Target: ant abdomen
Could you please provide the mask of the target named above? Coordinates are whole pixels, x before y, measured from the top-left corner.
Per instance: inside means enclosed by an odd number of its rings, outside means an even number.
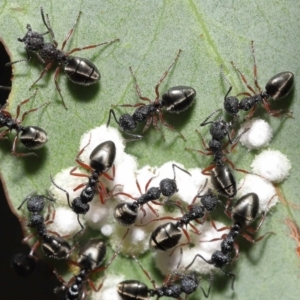
[[[171,113],[180,113],[183,111],[187,110],[193,103],[196,96],[196,91],[194,88],[187,86],[176,86],[171,88],[168,91],[162,95],[161,106],[167,111]]]
[[[294,75],[291,71],[287,71],[285,72],[281,72],[273,76],[267,83],[265,87],[265,89],[268,95],[274,99],[272,100],[277,100],[283,98],[288,95],[288,94],[291,90],[293,88],[294,82]]]
[[[48,141],[47,132],[43,129],[37,126],[26,126],[21,130],[20,135],[20,140],[21,142],[26,148],[31,149],[37,149],[43,147],[47,142]]]
[[[69,62],[64,68],[64,70],[69,79],[74,83],[80,85],[88,86],[96,83],[100,80],[101,76],[99,71],[95,64],[90,60],[85,58],[79,57],[71,57],[69,58]]]

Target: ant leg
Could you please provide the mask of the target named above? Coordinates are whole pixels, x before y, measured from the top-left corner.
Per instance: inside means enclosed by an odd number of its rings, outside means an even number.
[[[135,83],[135,88],[139,98],[142,100],[146,101],[150,103],[151,103],[151,100],[149,98],[145,97],[142,96],[141,93],[139,85],[138,85],[136,77],[133,72],[131,67],[129,67],[131,73],[134,79]]]
[[[31,85],[29,89],[30,89],[44,76],[46,72],[48,72],[54,62],[55,61],[50,61],[52,62],[49,62],[41,73],[37,80]]]
[[[29,252],[29,256],[30,256],[34,257],[34,253],[39,245],[40,245],[40,241],[37,241],[33,246],[31,249],[30,254]]]
[[[75,161],[82,167],[90,171],[91,169],[91,167],[89,165],[85,164],[79,159],[81,155],[89,144],[90,144],[91,139],[91,135],[90,133],[88,143],[80,150],[76,156]],[[72,170],[72,171],[76,169],[75,168],[73,169]],[[71,175],[71,172],[70,173]]]
[[[220,228],[217,228],[213,219],[211,219],[211,223],[214,229],[219,232],[219,231],[223,231],[227,229],[231,230],[230,229],[230,227],[229,226],[225,226]]]
[[[151,125],[153,122],[153,125],[156,129],[161,131],[162,134],[164,139],[165,139],[161,129],[157,124],[157,120],[155,116],[149,116],[147,119],[146,125],[144,127],[142,132],[144,133]]]
[[[254,75],[254,81],[255,85],[259,92],[261,92],[261,88],[258,83],[257,76],[257,68],[255,56],[254,47],[254,42],[252,39],[251,44],[251,46],[253,59],[254,67],[253,65],[254,69],[253,71]]]
[[[255,174],[251,172],[247,171],[243,169],[240,169],[236,168],[232,161],[225,157],[225,161],[229,163],[229,164],[232,168],[233,169],[240,172],[247,174],[251,174],[254,175],[252,174],[259,176],[263,178],[262,176]]]
[[[150,275],[148,271],[147,272],[136,257],[135,255],[132,255],[132,257],[140,267],[149,280],[152,284],[155,290],[157,290],[157,288],[156,284],[154,280]]]
[[[187,231],[183,228],[182,229],[182,230],[187,240],[187,242],[183,243],[182,243],[178,245],[173,249],[169,255],[169,257],[171,257],[176,249],[179,247],[181,247],[181,248],[180,248],[182,252],[182,249],[183,246],[188,245],[191,243],[190,237]]]
[[[69,52],[67,52],[67,55],[69,55],[75,52],[76,52],[89,49],[96,48],[96,47],[108,44],[111,44],[117,41],[119,41],[121,40],[117,38],[117,39],[112,40],[107,42],[102,42],[104,43],[90,45],[82,47],[78,47],[73,49]]]
[[[256,105],[254,105],[251,109],[248,115],[244,118],[249,119],[253,116],[253,115],[256,109]]]
[[[27,57],[26,59],[23,59],[11,62],[5,64],[5,66],[10,66],[16,63],[22,62],[25,61],[30,61],[32,57],[31,57],[29,52],[27,48],[24,49],[26,49]],[[18,39],[18,41],[24,42],[24,40],[22,39]]]
[[[99,182],[99,183],[97,187],[97,188],[99,195],[100,202],[103,204],[105,204],[106,200],[110,194],[108,195],[106,191],[106,187],[102,184],[104,183]]]
[[[92,290],[96,292],[100,291],[103,285],[105,278],[105,276],[98,287],[94,286],[96,285],[89,279],[87,279],[88,283]]]
[[[236,66],[232,60],[231,63],[232,65],[239,74],[242,80],[248,89],[254,94],[256,94],[256,93],[253,88],[249,85],[246,79],[246,78]]]
[[[5,130],[0,133],[0,139],[4,139],[5,135],[7,135],[8,134],[10,130],[8,129]]]
[[[211,165],[207,167],[201,171],[202,174],[207,176],[211,176],[211,175],[210,171],[216,167],[216,165],[214,164],[212,165]]]
[[[25,117],[30,113],[36,111],[42,107],[49,104],[51,102],[47,102],[45,103],[44,103],[41,105],[37,107],[23,113],[20,123],[24,121]]]
[[[140,225],[136,224],[135,226],[140,227],[146,226],[151,223],[153,222],[167,220],[177,221],[180,220],[180,217],[176,218],[167,216],[166,217],[156,218],[158,219],[153,219],[147,223],[145,224],[138,224]]]
[[[18,118],[20,114],[21,106],[25,104],[32,98],[36,95],[37,91],[37,88],[34,93],[28,98],[22,101],[17,107],[15,119],[19,119]],[[22,119],[21,123],[24,120],[22,115]]]
[[[61,98],[63,104],[66,110],[68,109],[64,101],[63,96],[62,96],[60,87],[58,81],[59,73],[60,75],[61,66],[58,66],[55,71],[54,80],[57,91],[58,91]]]
[[[272,116],[277,117],[281,117],[282,115],[286,116],[290,118],[294,118],[293,116],[293,112],[288,110],[288,111],[284,113],[283,114],[282,109],[275,110],[271,110],[270,105],[267,99],[263,99],[263,105],[265,109],[267,112],[268,113]]]
[[[102,173],[101,175],[105,177],[107,179],[111,181],[115,180],[113,179],[115,178],[106,173]]]
[[[69,174],[73,176],[81,177],[85,177],[88,178],[90,177],[86,174],[82,173],[76,173],[73,171],[77,170],[78,167],[74,167],[72,170],[71,169]]]
[[[79,12],[75,22],[73,26],[69,31],[66,36],[62,44],[61,50],[63,50],[66,44],[74,31],[77,24],[82,13],[80,10]]]
[[[272,234],[277,234],[274,232],[268,232],[258,238],[256,239],[254,239],[247,234],[244,233],[240,234],[247,240],[252,243],[255,243],[261,240],[267,235]]]
[[[170,71],[171,69],[175,64],[178,60],[181,52],[183,51],[180,49],[177,54],[173,62],[169,67],[164,73],[160,79],[159,80],[155,87],[156,98],[155,101],[158,101],[159,99],[159,92],[158,90],[160,85],[163,81]]]
[[[140,107],[145,106],[145,103],[139,103],[141,102],[134,104],[129,104],[115,105],[111,105],[114,107]]]
[[[164,118],[163,117],[163,113],[161,111],[157,114],[159,114],[159,119],[162,124],[163,125],[171,130],[173,130],[177,132],[182,138],[185,142],[186,140],[186,139],[182,133],[174,128],[174,127],[165,122]]]
[[[18,134],[17,134],[14,139],[14,140],[11,152],[14,156],[18,157],[22,157],[32,155],[37,156],[37,154],[33,152],[23,153],[16,152],[16,147],[18,139]]]

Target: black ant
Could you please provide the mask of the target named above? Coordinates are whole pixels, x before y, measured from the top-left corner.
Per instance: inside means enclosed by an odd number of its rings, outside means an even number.
[[[65,299],[70,300],[82,300],[86,299],[87,293],[86,288],[87,282],[93,291],[97,292],[104,286],[102,281],[98,288],[94,284],[88,277],[93,273],[95,273],[103,271],[109,267],[121,250],[119,249],[115,252],[109,261],[105,266],[100,266],[105,258],[107,252],[105,243],[98,239],[92,239],[83,247],[79,253],[79,257],[77,261],[78,262],[70,261],[69,262],[74,265],[80,267],[80,270],[77,276],[72,277],[67,284],[60,275],[55,271],[54,272],[59,280],[63,283],[63,286],[57,288],[53,291],[56,293],[62,290],[63,291],[67,290],[65,295]],[[127,230],[121,241],[121,245],[125,238],[129,230]]]
[[[194,221],[199,224],[203,224],[206,220],[207,214],[215,210],[218,203],[222,203],[210,189],[203,195],[201,195],[207,184],[207,179],[206,182],[202,188],[193,199],[192,204],[188,206],[188,212],[184,213],[182,210],[182,217],[178,218],[168,217],[164,217],[152,220],[145,225],[155,221],[166,220],[177,220],[176,223],[169,222],[161,225],[156,228],[152,233],[150,237],[150,247],[159,250],[166,251],[171,249],[175,247],[170,254],[170,257],[177,248],[182,246],[190,244],[190,237],[187,231],[184,227],[188,225],[192,227],[193,232],[199,235],[201,234],[197,228],[190,222]],[[188,241],[179,245],[178,244],[182,236],[181,228]],[[197,205],[194,204],[199,197],[201,204]],[[179,204],[178,207],[181,208]]]
[[[156,296],[156,300],[164,296],[181,300],[183,299],[179,296],[183,293],[185,293],[187,298],[187,296],[195,292],[198,288],[200,279],[196,275],[195,273],[187,274],[179,273],[178,269],[181,263],[182,255],[182,248],[181,250],[181,256],[178,264],[176,270],[171,273],[172,274],[167,275],[161,287],[157,287],[155,281],[151,277],[149,273],[145,270],[139,261],[135,256],[132,256],[135,261],[136,261],[152,284],[154,289],[150,289],[147,285],[137,280],[127,280],[120,282],[117,286],[117,291],[122,300],[145,300],[151,297]],[[209,296],[211,287],[212,279],[211,277],[209,288],[207,293],[201,288],[203,293],[206,298]]]
[[[48,14],[44,15],[43,9],[41,6],[41,15],[43,22],[47,29],[47,32],[41,34],[37,32],[32,31],[30,24],[27,24],[27,32],[24,38],[18,38],[18,41],[24,43],[28,58],[7,63],[6,66],[14,64],[19,62],[31,60],[30,52],[34,52],[42,63],[47,65],[39,77],[30,87],[34,86],[45,74],[51,67],[56,62],[58,66],[55,71],[54,79],[56,88],[62,100],[64,107],[67,109],[66,105],[62,96],[58,81],[59,74],[62,67],[68,78],[76,84],[86,86],[94,84],[100,80],[100,73],[96,66],[89,59],[73,56],[71,56],[72,53],[112,43],[120,39],[115,39],[111,41],[98,44],[90,45],[83,47],[77,47],[67,52],[63,51],[66,44],[70,38],[77,24],[82,12],[80,10],[75,23],[67,35],[64,41],[63,41],[61,49],[57,49],[58,45],[53,31],[51,27]],[[52,41],[51,43],[44,43],[43,35],[50,33]]]
[[[232,206],[231,211],[229,215],[233,222],[233,224],[228,234],[225,234],[220,238],[213,239],[208,242],[210,242],[222,239],[221,250],[216,250],[212,255],[210,260],[206,260],[202,255],[198,254],[194,257],[193,261],[185,269],[189,269],[196,259],[198,257],[202,258],[206,263],[214,265],[217,269],[218,268],[225,274],[232,277],[232,284],[231,286],[234,290],[234,285],[235,275],[231,273],[224,270],[223,267],[229,264],[232,260],[231,254],[235,250],[235,256],[234,260],[238,259],[239,252],[239,248],[235,241],[236,237],[240,234],[241,235],[250,242],[253,243],[257,242],[261,240],[268,234],[273,234],[273,232],[268,232],[254,240],[251,236],[241,230],[245,227],[247,231],[252,234],[256,233],[262,225],[265,219],[266,211],[262,214],[261,219],[256,229],[251,228],[249,225],[254,222],[258,215],[259,211],[259,199],[256,193],[248,193],[237,200]],[[229,228],[227,227],[223,227],[218,229],[214,226],[217,231],[221,231]],[[275,195],[269,200],[268,205],[273,198]]]
[[[106,141],[100,144],[91,152],[90,157],[90,164],[88,165],[82,162],[79,158],[85,149],[89,145],[90,139],[88,144],[82,148],[76,157],[76,162],[82,167],[91,171],[93,175],[89,176],[81,173],[74,173],[77,167],[73,168],[70,172],[71,175],[88,178],[88,182],[81,184],[73,190],[75,191],[84,186],[84,187],[79,196],[75,198],[70,202],[69,193],[65,190],[56,184],[51,175],[50,177],[53,184],[59,189],[65,192],[67,199],[69,207],[77,214],[77,219],[81,229],[78,233],[82,231],[84,227],[81,223],[79,217],[80,214],[86,214],[89,210],[90,207],[88,203],[92,201],[95,195],[97,189],[98,189],[100,200],[103,205],[107,196],[106,187],[99,181],[99,177],[102,175],[111,180],[113,180],[114,174],[113,170],[113,177],[112,177],[105,173],[112,167],[115,158],[116,152],[116,148],[114,142],[110,141]]]
[[[108,126],[110,122],[111,116],[113,116],[120,129],[133,138],[129,141],[141,139],[143,136],[129,133],[137,127],[138,123],[144,122],[146,121],[143,131],[144,132],[149,128],[151,124],[157,129],[161,130],[158,126],[158,120],[163,125],[172,130],[176,130],[174,127],[166,123],[163,117],[163,109],[171,113],[180,113],[190,107],[193,103],[197,92],[192,87],[184,86],[178,86],[170,88],[167,92],[162,95],[161,101],[158,88],[168,74],[179,58],[181,51],[180,49],[174,61],[161,77],[155,87],[156,98],[153,102],[147,97],[141,96],[141,91],[131,67],[130,66],[130,71],[134,79],[136,91],[140,99],[149,103],[147,104],[140,102],[133,105],[129,104],[119,105],[115,106],[128,107],[137,107],[133,114],[122,114],[118,121],[113,109],[110,109],[107,125]],[[184,140],[186,140],[182,134],[178,132]]]
[[[210,133],[212,137],[207,146],[203,138],[199,132],[205,151],[186,148],[188,150],[196,151],[205,155],[213,155],[214,159],[210,166],[207,167],[202,170],[202,174],[211,176],[211,180],[212,184],[217,191],[221,194],[227,197],[231,198],[235,196],[237,191],[236,182],[235,176],[232,171],[225,163],[226,162],[235,170],[248,174],[250,173],[245,170],[236,168],[232,161],[229,160],[225,155],[225,153],[229,153],[233,151],[242,135],[247,132],[250,128],[247,128],[239,135],[233,140],[231,136],[234,134],[228,131],[232,127],[233,123],[224,121],[220,117],[215,121],[208,121],[214,114],[221,111],[219,108],[206,118],[199,126],[205,126],[211,123],[210,129]],[[229,150],[223,149],[227,147],[228,143],[233,144]],[[227,144],[222,144],[223,139],[227,137],[228,139]]]
[[[20,139],[21,143],[27,148],[32,150],[37,149],[42,147],[46,144],[48,139],[47,134],[45,130],[39,127],[35,126],[22,126],[21,124],[29,113],[36,111],[40,108],[48,104],[49,102],[43,104],[36,108],[34,108],[24,112],[20,120],[18,118],[20,114],[21,106],[27,103],[30,99],[36,95],[37,89],[34,94],[30,97],[22,101],[17,107],[15,119],[14,117],[13,119],[11,113],[5,110],[7,103],[0,107],[0,128],[4,126],[8,128],[0,133],[0,139],[6,136],[10,131],[14,130],[16,131],[16,135],[13,142],[13,146],[11,151],[13,155],[21,157],[31,155],[37,155],[33,152],[21,153],[16,152],[16,147],[18,139]]]
[[[245,84],[251,93],[247,92],[242,92],[236,95],[238,96],[242,95],[247,96],[240,101],[239,101],[237,97],[232,96],[228,97],[228,96],[232,89],[232,87],[229,82],[225,76],[221,66],[221,73],[223,77],[230,87],[224,98],[224,107],[227,113],[231,115],[236,119],[240,110],[246,111],[250,111],[246,118],[251,118],[255,111],[257,103],[261,103],[267,112],[272,116],[277,117],[282,116],[282,110],[271,110],[269,100],[271,97],[274,100],[279,100],[287,96],[292,89],[294,84],[294,74],[289,71],[279,73],[273,76],[267,83],[265,87],[265,91],[262,90],[258,83],[257,78],[257,69],[254,51],[253,41],[251,41],[251,46],[254,64],[254,80],[255,86],[258,90],[258,92],[253,88],[249,85],[245,77],[239,70],[231,60],[231,63],[235,69],[239,74],[242,80]],[[287,111],[284,115],[288,117],[293,118],[292,111]]]
[[[114,209],[114,217],[119,224],[124,226],[128,226],[132,225],[136,221],[138,214],[138,208],[142,209],[145,217],[146,213],[142,206],[146,203],[148,206],[155,215],[158,216],[156,212],[151,207],[147,202],[152,202],[159,205],[162,205],[153,201],[160,198],[161,194],[166,197],[163,203],[169,202],[170,197],[175,194],[178,190],[176,182],[176,176],[175,167],[191,176],[191,174],[187,171],[174,164],[172,164],[174,179],[166,178],[160,181],[159,187],[152,187],[148,189],[149,185],[154,177],[151,178],[147,183],[145,187],[146,192],[143,194],[141,193],[141,189],[137,180],[136,183],[141,195],[139,198],[134,198],[130,195],[126,193],[120,192],[113,195],[114,196],[120,195],[124,195],[136,201],[132,203],[121,203],[117,205]]]
[[[57,233],[47,230],[46,225],[52,223],[55,216],[55,210],[53,211],[52,216],[52,220],[49,220],[50,214],[50,210],[45,220],[44,217],[41,213],[44,208],[45,200],[53,202],[54,200],[43,195],[39,195],[35,192],[32,192],[23,200],[21,204],[18,208],[19,211],[25,202],[27,202],[27,208],[31,215],[27,226],[36,228],[38,234],[42,241],[43,242],[37,241],[31,249],[29,256],[33,256],[34,253],[38,246],[41,244],[43,250],[47,257],[58,259],[67,259],[74,248],[72,248],[66,240],[58,235]],[[23,239],[23,242],[25,242],[29,239],[35,235],[30,235]]]

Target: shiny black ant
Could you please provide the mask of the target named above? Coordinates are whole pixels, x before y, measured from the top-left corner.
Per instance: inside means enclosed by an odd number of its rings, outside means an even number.
[[[70,201],[70,197],[67,191],[56,184],[50,175],[51,180],[55,187],[65,192],[67,199],[69,207],[77,214],[77,219],[81,229],[77,234],[82,231],[84,227],[81,223],[79,217],[80,214],[86,214],[89,210],[90,207],[89,204],[93,199],[95,195],[97,189],[98,189],[100,200],[103,205],[107,197],[108,197],[105,186],[99,181],[99,177],[102,175],[108,179],[113,180],[114,174],[114,167],[113,170],[113,177],[109,176],[106,172],[112,167],[115,157],[116,153],[116,148],[114,142],[110,141],[106,141],[98,145],[91,153],[89,157],[90,159],[90,164],[88,165],[82,162],[79,158],[85,149],[89,145],[90,139],[88,144],[82,148],[76,157],[76,162],[82,167],[91,171],[92,175],[89,176],[85,174],[79,173],[74,173],[77,167],[73,168],[70,172],[71,175],[88,178],[88,182],[81,184],[73,190],[75,191],[84,186],[84,187],[79,196]]]
[[[253,41],[251,41],[251,45],[252,53],[254,64],[254,84],[258,91],[257,93],[254,88],[249,85],[245,77],[239,70],[231,60],[231,63],[235,69],[239,74],[242,80],[245,84],[251,93],[247,92],[242,92],[236,95],[238,96],[242,95],[247,96],[240,101],[234,96],[227,97],[233,88],[225,76],[221,67],[221,73],[224,79],[230,85],[229,89],[224,98],[224,107],[227,113],[231,115],[236,119],[240,110],[246,111],[250,111],[246,118],[251,118],[255,111],[257,104],[261,103],[265,109],[271,116],[278,117],[285,115],[288,117],[293,118],[292,112],[288,111],[283,114],[281,109],[277,110],[271,110],[269,102],[269,99],[279,100],[287,96],[292,89],[294,84],[294,74],[289,71],[282,72],[275,75],[268,81],[265,87],[265,91],[262,90],[258,83],[257,76],[257,69],[256,62],[255,58]]]
[[[41,6],[41,15],[43,22],[47,29],[47,32],[41,34],[33,31],[29,23],[26,27],[28,31],[24,37],[17,40],[24,43],[28,58],[8,63],[5,65],[7,66],[24,61],[30,61],[31,57],[30,52],[34,52],[42,63],[47,65],[46,66],[39,77],[30,87],[34,86],[45,74],[51,67],[56,62],[58,66],[55,71],[54,79],[56,88],[60,96],[64,106],[67,109],[59,86],[58,79],[59,74],[62,67],[68,78],[74,83],[79,85],[88,86],[94,84],[100,80],[100,73],[94,63],[88,59],[74,56],[71,56],[72,53],[112,43],[120,39],[115,39],[111,41],[98,44],[90,45],[83,47],[77,47],[67,52],[63,51],[66,44],[70,38],[77,24],[82,12],[80,10],[75,23],[67,35],[64,41],[63,41],[61,49],[57,49],[58,45],[53,31],[51,27],[48,14],[44,15],[43,9]],[[45,43],[43,35],[50,33],[52,41],[51,43]]]
[[[98,288],[94,284],[88,277],[93,273],[101,272],[108,268],[120,252],[120,248],[115,252],[109,261],[105,266],[100,266],[105,258],[106,254],[106,246],[104,242],[98,239],[92,239],[80,250],[79,255],[77,262],[75,262],[70,260],[69,262],[74,265],[80,267],[80,270],[77,276],[72,277],[67,284],[60,275],[55,271],[54,272],[59,280],[63,283],[63,286],[57,288],[53,291],[56,293],[60,291],[66,291],[65,298],[67,300],[82,300],[86,299],[87,293],[86,288],[87,282],[93,291],[97,292],[104,286],[102,281]],[[129,231],[128,229],[122,238],[121,243],[122,244]]]
[[[186,270],[189,269],[198,256],[206,262],[213,265],[221,270],[225,274],[232,277],[232,283],[231,287],[234,289],[235,274],[226,271],[222,268],[229,264],[232,260],[231,253],[235,252],[234,260],[238,259],[239,253],[239,248],[235,241],[236,237],[240,234],[241,235],[250,242],[253,243],[257,242],[261,240],[268,234],[272,234],[275,232],[268,232],[256,239],[253,239],[249,234],[242,231],[245,228],[249,233],[254,234],[259,230],[263,223],[267,212],[265,211],[262,215],[261,219],[256,229],[251,228],[250,226],[254,221],[257,217],[259,213],[259,199],[256,193],[248,193],[237,200],[233,205],[229,214],[227,210],[227,212],[231,219],[232,219],[233,223],[228,234],[225,234],[220,238],[213,239],[208,242],[216,241],[222,239],[221,250],[216,250],[212,255],[210,260],[205,259],[201,254],[197,254],[192,261],[186,268]],[[214,226],[217,231],[221,231],[229,228],[228,227],[223,227],[218,229]],[[269,200],[268,205],[273,198],[275,195]]]
[[[67,259],[75,247],[71,248],[70,244],[63,238],[58,235],[57,233],[47,230],[46,225],[52,223],[55,217],[55,210],[53,211],[52,216],[52,220],[49,220],[50,214],[50,210],[45,220],[44,217],[41,213],[44,208],[45,200],[53,202],[54,200],[43,195],[39,195],[35,192],[32,192],[23,200],[21,204],[18,208],[19,211],[26,201],[27,203],[27,210],[31,213],[29,221],[26,226],[33,227],[36,229],[38,234],[42,241],[43,242],[37,241],[31,249],[29,256],[33,256],[34,253],[38,246],[41,244],[43,250],[47,257],[51,258],[60,259]],[[23,239],[24,244],[28,240],[36,234],[31,235]]]
[[[137,280],[127,280],[120,282],[117,286],[117,291],[122,300],[145,300],[155,296],[157,300],[158,299],[165,296],[166,297],[174,298],[179,300],[183,300],[180,296],[183,292],[187,296],[195,292],[198,288],[200,279],[196,275],[195,273],[187,274],[179,273],[178,270],[181,263],[182,255],[182,248],[181,251],[181,256],[178,264],[175,270],[171,274],[167,275],[161,287],[157,287],[155,282],[150,275],[144,268],[136,257],[132,256],[135,261],[136,261],[152,284],[154,289],[150,289],[147,285]],[[202,287],[200,287],[205,297],[208,298],[210,291],[212,283],[212,278],[211,278],[209,287],[207,293],[206,293]]]
[[[136,183],[141,195],[139,198],[133,198],[130,194],[119,192],[112,196],[124,195],[136,201],[132,203],[121,203],[117,205],[114,209],[114,218],[120,225],[124,226],[128,226],[132,225],[136,221],[138,214],[138,208],[142,209],[145,217],[146,213],[142,206],[146,203],[148,206],[155,215],[158,216],[154,209],[147,203],[150,202],[160,205],[162,204],[154,202],[160,198],[161,194],[166,197],[163,203],[168,203],[171,196],[175,194],[178,190],[176,182],[176,176],[175,167],[191,176],[191,174],[187,171],[174,164],[172,164],[174,179],[166,178],[161,180],[158,187],[152,187],[148,189],[153,177],[148,181],[145,187],[146,192],[143,194],[141,193],[141,189],[137,180]]]
[[[35,126],[22,126],[21,124],[29,113],[36,111],[40,108],[48,104],[49,102],[43,104],[38,107],[29,110],[24,112],[20,120],[18,118],[20,114],[21,106],[27,103],[31,98],[35,96],[37,89],[34,94],[30,97],[22,101],[17,107],[15,119],[14,117],[13,119],[11,113],[5,110],[7,103],[0,107],[0,127],[6,127],[8,128],[0,133],[0,139],[6,136],[10,131],[14,130],[16,131],[16,135],[14,139],[12,149],[11,151],[13,155],[20,157],[31,155],[37,155],[33,152],[21,153],[16,152],[16,146],[19,138],[23,145],[27,148],[32,150],[37,149],[42,147],[46,144],[48,139],[47,134],[45,130],[39,127]]]
[[[174,61],[160,79],[155,87],[156,98],[153,102],[147,97],[141,96],[141,91],[131,67],[130,66],[130,71],[134,79],[136,91],[140,99],[149,103],[147,104],[140,102],[133,105],[129,104],[119,105],[114,106],[129,107],[137,107],[132,115],[128,114],[122,114],[118,121],[113,109],[110,109],[107,125],[108,126],[110,122],[111,116],[113,116],[120,129],[133,138],[129,141],[141,139],[143,136],[129,133],[137,127],[138,123],[144,122],[146,121],[143,131],[144,132],[149,128],[151,124],[157,129],[161,130],[158,126],[158,120],[163,125],[172,130],[176,130],[174,127],[165,122],[163,115],[163,109],[171,113],[180,113],[190,107],[193,103],[196,96],[196,91],[192,87],[184,86],[178,86],[170,88],[167,92],[162,95],[161,101],[158,88],[168,74],[170,70],[175,64],[179,58],[181,51],[180,49]],[[184,140],[186,140],[184,136],[179,132],[178,132]]]
[[[235,176],[230,168],[224,163],[227,162],[234,170],[248,174],[250,173],[245,170],[236,168],[232,161],[229,160],[224,154],[232,152],[237,145],[239,140],[243,134],[247,132],[250,128],[247,128],[239,135],[233,140],[231,136],[234,134],[234,130],[231,134],[229,130],[233,125],[233,123],[224,121],[220,117],[215,121],[208,121],[215,113],[222,111],[218,109],[208,116],[199,126],[205,126],[211,123],[210,129],[210,133],[212,137],[207,146],[201,134],[199,132],[205,151],[186,148],[188,150],[196,151],[202,154],[207,155],[213,155],[214,159],[210,166],[207,167],[202,170],[202,174],[211,176],[211,182],[217,192],[227,197],[231,198],[235,196],[237,191],[236,182]],[[223,145],[222,141],[223,141],[227,136],[228,140],[227,144]],[[233,144],[232,145],[229,150],[224,149],[227,147],[228,143]]]
[[[181,247],[190,244],[190,237],[187,231],[184,227],[191,226],[193,232],[199,235],[201,234],[197,228],[190,222],[194,221],[199,224],[203,224],[206,220],[207,214],[215,210],[218,203],[223,204],[216,196],[210,188],[205,194],[201,195],[207,184],[207,179],[206,182],[202,188],[193,199],[192,204],[188,206],[188,212],[184,213],[182,209],[182,217],[177,218],[169,217],[164,217],[152,220],[145,225],[155,221],[168,220],[176,220],[176,223],[169,222],[161,225],[156,228],[151,234],[150,239],[150,247],[158,250],[165,251],[169,250],[175,247],[169,256],[171,256],[177,247]],[[188,242],[177,245],[182,236],[182,231],[186,237],[187,241]],[[200,197],[200,204],[196,205],[194,203]],[[177,206],[181,209],[180,205]]]

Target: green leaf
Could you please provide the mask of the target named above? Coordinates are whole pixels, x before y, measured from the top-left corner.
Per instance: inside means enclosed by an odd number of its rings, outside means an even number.
[[[228,88],[220,76],[221,63],[233,86],[233,95],[246,90],[239,77],[230,65],[232,59],[253,86],[253,62],[251,54],[250,41],[254,41],[259,80],[261,87],[276,73],[287,70],[295,74],[295,90],[282,102],[273,107],[293,109],[295,119],[271,118],[264,111],[259,110],[262,117],[270,121],[276,135],[269,147],[282,151],[291,160],[293,168],[290,177],[280,187],[286,199],[297,204],[299,200],[298,186],[299,182],[299,120],[300,106],[296,104],[299,84],[299,27],[300,5],[296,0],[288,1],[167,1],[76,1],[48,1],[44,9],[48,14],[59,46],[74,23],[79,10],[83,13],[76,29],[66,49],[107,41],[119,37],[121,41],[108,46],[85,51],[77,55],[91,59],[99,68],[102,76],[100,84],[89,88],[73,85],[61,71],[59,82],[68,110],[64,109],[53,81],[54,67],[36,85],[39,89],[35,99],[23,106],[26,110],[51,100],[47,107],[29,115],[24,123],[40,126],[48,132],[49,141],[45,148],[37,152],[39,157],[16,158],[10,154],[14,133],[8,141],[1,140],[1,175],[12,210],[17,214],[16,210],[23,198],[33,190],[43,193],[50,185],[49,174],[55,174],[62,169],[75,164],[74,159],[78,151],[80,136],[89,129],[107,122],[109,107],[113,104],[135,104],[138,100],[129,67],[133,68],[143,95],[155,99],[154,85],[173,61],[179,49],[183,50],[178,62],[159,88],[161,92],[175,85],[190,85],[197,89],[197,103],[188,111],[180,115],[165,116],[167,121],[186,136],[186,143],[175,132],[162,128],[167,141],[162,141],[160,133],[152,128],[147,131],[143,140],[128,145],[127,152],[136,156],[141,167],[146,164],[161,165],[171,159],[184,164],[186,168],[208,166],[210,159],[183,149],[188,147],[201,149],[202,145],[195,131],[199,125],[212,111],[222,107],[223,98]],[[267,217],[261,232],[274,231],[276,235],[271,236],[252,246],[247,242],[242,243],[240,257],[232,269],[236,276],[235,291],[230,290],[230,279],[221,273],[214,282],[211,299],[233,299],[277,298],[298,299],[299,273],[299,257],[296,252],[296,243],[288,236],[289,231],[283,220],[288,216],[295,220],[300,220],[300,211],[279,203],[273,213]],[[45,32],[38,5],[32,1],[3,2],[0,8],[0,19],[1,37],[4,41],[13,61],[26,58],[25,46],[16,40],[26,34],[26,24],[30,23],[34,31]],[[34,57],[33,61],[14,64],[13,88],[9,100],[9,110],[14,113],[18,104],[34,92],[27,89],[38,78],[44,66]],[[139,278],[150,287],[146,277],[138,268],[131,269],[133,262],[125,258],[119,258],[106,272],[107,278],[117,270],[126,271],[128,279]],[[248,169],[255,153],[238,146],[237,153],[230,157],[239,168]],[[153,273],[151,253],[141,260],[145,268]],[[208,141],[209,135],[206,128],[200,131]],[[196,295],[188,299],[203,297],[200,288]],[[156,275],[158,285],[163,281]],[[126,110],[120,109],[118,114]]]

